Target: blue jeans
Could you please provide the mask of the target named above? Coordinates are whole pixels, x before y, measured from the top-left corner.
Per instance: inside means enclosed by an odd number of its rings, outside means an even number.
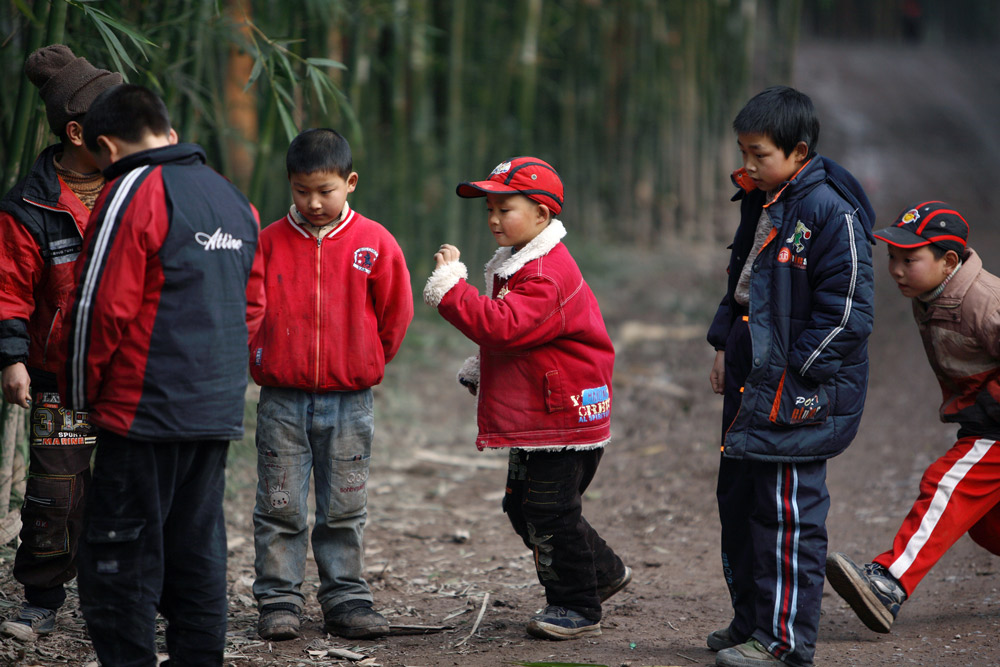
[[[367,482],[374,425],[372,389],[349,392],[312,393],[297,389],[262,387],[258,409],[256,439],[258,454],[258,487],[254,512],[255,570],[254,594],[260,606],[276,603],[292,603],[301,609],[304,603],[302,589],[308,545],[307,525],[310,470],[314,477],[316,493],[316,519],[312,534],[313,555],[319,571],[320,585],[317,596],[324,612],[347,600],[372,600],[372,594],[363,576],[363,531],[367,516]]]
[[[84,531],[78,555],[80,605],[100,664],[110,667],[156,666],[155,635],[157,610],[167,620],[166,643],[172,665],[222,665],[227,624],[226,539],[223,506],[227,441],[140,442],[99,429],[93,477],[84,512]]]

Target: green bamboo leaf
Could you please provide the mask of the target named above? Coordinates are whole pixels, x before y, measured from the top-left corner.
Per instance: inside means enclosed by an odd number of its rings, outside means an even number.
[[[263,58],[257,57],[246,85],[244,91],[250,88],[252,84],[256,81],[264,70],[264,63]]]
[[[95,20],[94,24],[106,46],[108,47],[109,53],[116,66],[117,70],[124,75],[125,71],[125,61],[133,71],[138,71],[134,64],[125,52],[120,42],[111,30],[99,20]]]
[[[348,68],[344,64],[338,61],[327,58],[319,58],[311,57],[305,59],[305,62],[316,67],[332,67],[338,69],[345,70]]]
[[[288,111],[283,103],[277,99],[276,106],[288,139],[290,142],[298,133],[297,129]]]
[[[307,67],[307,75],[312,83],[313,89],[324,113],[324,115],[327,111],[326,100],[326,94],[324,94],[323,80],[324,76],[314,67]]]
[[[42,23],[32,12],[30,7],[27,6],[23,0],[14,0],[14,5],[27,19],[37,27],[41,27]]]

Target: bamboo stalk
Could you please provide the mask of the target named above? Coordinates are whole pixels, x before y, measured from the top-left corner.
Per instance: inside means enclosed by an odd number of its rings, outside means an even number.
[[[4,405],[0,442],[0,519],[8,514],[11,496],[11,490],[13,481],[14,459],[19,432],[19,423],[24,421],[24,409],[13,403]]]
[[[23,58],[22,60],[22,72],[18,88],[17,105],[9,136],[6,141],[7,151],[3,174],[2,191],[6,192],[16,183],[21,173],[21,166],[27,142],[28,128],[34,124],[39,116],[37,112],[39,99],[36,88],[23,73]],[[43,32],[32,24],[27,31],[26,47],[24,53],[24,59],[42,45]],[[44,20],[49,10],[50,2],[36,2],[34,8],[40,20]]]

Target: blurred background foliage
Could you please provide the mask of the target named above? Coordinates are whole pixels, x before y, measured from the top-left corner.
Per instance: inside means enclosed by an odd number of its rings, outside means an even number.
[[[862,40],[968,42],[996,40],[1000,25],[1000,3],[971,0],[513,0],[509,2],[423,0],[5,0],[0,17],[0,159],[4,191],[25,172],[40,149],[52,141],[38,93],[22,74],[25,57],[41,45],[62,42],[98,66],[121,71],[128,81],[148,85],[163,95],[182,140],[203,144],[213,166],[240,186],[260,209],[264,225],[284,215],[290,202],[283,161],[287,143],[299,130],[317,126],[335,127],[351,140],[361,184],[351,200],[356,209],[386,225],[400,240],[417,284],[429,270],[434,249],[444,240],[458,245],[471,258],[487,258],[493,250],[480,203],[461,200],[453,193],[458,181],[484,178],[496,163],[509,156],[533,154],[552,162],[565,180],[567,202],[562,216],[572,231],[571,241],[653,248],[689,240],[728,240],[732,223],[719,212],[732,190],[727,176],[738,164],[729,122],[745,99],[764,86],[791,81],[799,39]]]

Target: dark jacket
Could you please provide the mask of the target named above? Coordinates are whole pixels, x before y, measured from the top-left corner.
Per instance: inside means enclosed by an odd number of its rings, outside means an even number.
[[[859,183],[846,170],[827,158],[816,156],[766,206],[775,228],[754,263],[750,286],[749,324],[752,342],[752,367],[744,387],[740,410],[724,437],[723,452],[726,457],[798,462],[827,459],[845,450],[856,434],[865,400],[868,375],[867,341],[873,321],[872,227],[875,215]],[[723,349],[738,313],[732,296],[747,256],[751,252],[757,223],[765,203],[765,193],[753,190],[739,193],[733,198],[741,200],[741,220],[731,249],[728,288],[710,328],[707,340],[717,349]]]
[[[78,267],[78,285],[71,314],[64,394],[73,408],[89,407],[92,423],[123,436],[143,440],[237,439],[242,436],[248,350],[248,320],[259,322],[259,313],[248,313],[248,293],[262,293],[259,273],[251,281],[259,230],[256,211],[234,186],[206,165],[203,150],[194,144],[180,144],[134,153],[111,165],[104,173],[109,180],[97,201]]]
[[[18,182],[0,201],[0,337],[0,368],[19,362],[27,364],[35,384],[43,379],[53,385],[60,362],[67,303],[73,293],[75,264],[82,246],[83,234],[90,212],[71,189],[58,178],[53,157],[62,150],[59,144],[47,148],[37,158],[27,176]]]

